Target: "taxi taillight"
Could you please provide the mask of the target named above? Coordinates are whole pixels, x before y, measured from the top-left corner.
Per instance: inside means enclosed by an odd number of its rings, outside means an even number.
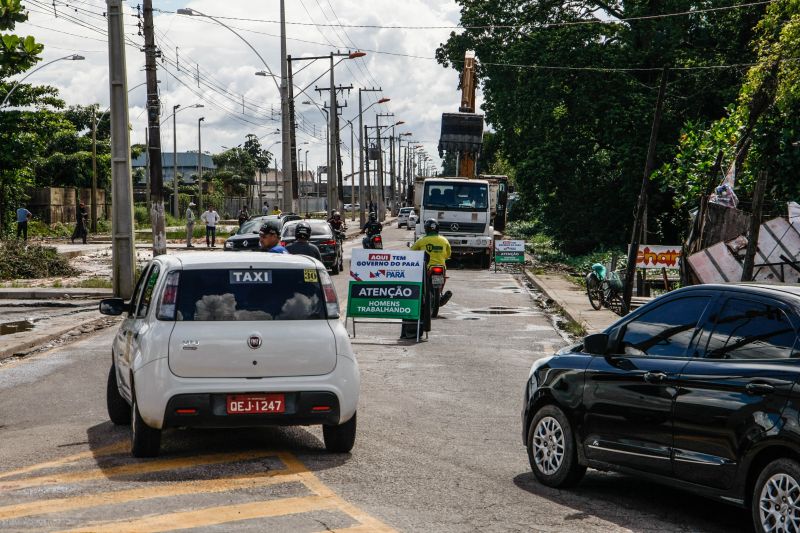
[[[318,271],[325,299],[327,314],[328,318],[339,318],[339,307],[338,298],[330,277],[326,270],[322,269]]]
[[[179,271],[172,271],[167,275],[166,283],[158,310],[157,314],[157,318],[161,320],[174,320],[175,316],[177,297],[178,293],[179,275]]]

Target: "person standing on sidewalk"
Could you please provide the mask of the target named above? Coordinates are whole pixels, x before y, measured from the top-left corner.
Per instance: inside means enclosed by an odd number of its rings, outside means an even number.
[[[247,221],[250,217],[250,215],[247,209],[247,207],[242,207],[239,212],[238,217],[238,223],[240,227],[241,227],[243,223]]]
[[[192,208],[197,205],[193,202],[189,202],[186,212],[186,245],[188,249],[194,247],[192,241],[195,223],[195,216],[193,212]]]
[[[267,201],[266,200],[263,204],[262,209],[261,208],[262,215],[268,215],[269,213],[269,205]]]
[[[206,239],[207,247],[216,247],[216,226],[220,219],[219,215],[215,210],[213,205],[209,205],[208,210],[201,215],[201,220],[206,224]]]
[[[71,237],[73,245],[76,238],[81,238],[83,244],[87,244],[87,238],[88,234],[87,227],[87,220],[88,216],[85,205],[81,200],[76,215],[76,225]]]
[[[28,223],[32,217],[32,213],[24,207],[17,208],[16,215],[17,227],[16,238],[19,239],[22,234],[25,242],[27,240]]]

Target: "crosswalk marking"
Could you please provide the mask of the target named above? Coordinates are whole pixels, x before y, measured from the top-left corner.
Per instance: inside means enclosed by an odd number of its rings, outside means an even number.
[[[99,449],[0,473],[0,501],[3,493],[28,488],[42,488],[54,484],[65,485],[182,469],[215,464],[228,464],[269,457],[284,463],[280,468],[227,477],[165,483],[144,481],[139,488],[44,499],[0,507],[0,522],[34,516],[65,514],[75,511],[107,507],[97,515],[101,517],[115,506],[137,501],[201,494],[209,494],[261,488],[289,483],[300,483],[313,494],[306,496],[286,497],[245,503],[151,514],[128,519],[92,522],[85,519],[69,532],[104,532],[117,533],[121,531],[153,532],[215,526],[242,521],[300,514],[317,511],[339,511],[358,523],[338,530],[347,533],[388,533],[394,530],[338,496],[289,452],[269,450],[214,454],[139,462],[105,468],[93,466],[88,469],[15,479],[8,478],[52,468],[71,467],[73,463],[92,457],[115,455],[128,450],[127,443],[117,443]],[[158,509],[158,504],[154,503],[151,509]]]

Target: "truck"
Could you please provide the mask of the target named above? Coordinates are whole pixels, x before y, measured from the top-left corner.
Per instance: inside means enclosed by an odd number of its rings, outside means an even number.
[[[433,218],[439,223],[439,234],[447,239],[451,246],[453,256],[459,258],[472,257],[479,261],[481,268],[488,268],[492,257],[494,237],[490,196],[491,185],[488,180],[446,177],[423,177],[417,176],[415,180],[414,194],[414,206],[419,216],[420,223],[415,227],[415,235],[417,239],[424,235],[424,221]]]

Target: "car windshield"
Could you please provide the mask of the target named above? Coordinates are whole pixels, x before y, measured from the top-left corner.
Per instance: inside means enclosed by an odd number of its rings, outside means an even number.
[[[488,206],[488,186],[484,183],[425,183],[424,205],[428,208],[434,208],[450,210],[463,210],[486,209]]]
[[[267,219],[261,218],[245,221],[237,232],[237,234],[241,234],[258,233],[259,229],[266,220]]]
[[[176,307],[176,321],[251,321],[274,320],[308,320],[325,318],[324,297],[316,269],[257,269],[244,268],[240,269],[187,270],[180,273]]]
[[[332,236],[329,225],[325,222],[319,221],[317,222],[309,222],[312,230],[312,237],[321,236]],[[297,223],[289,223],[282,229],[282,237],[294,238]]]

